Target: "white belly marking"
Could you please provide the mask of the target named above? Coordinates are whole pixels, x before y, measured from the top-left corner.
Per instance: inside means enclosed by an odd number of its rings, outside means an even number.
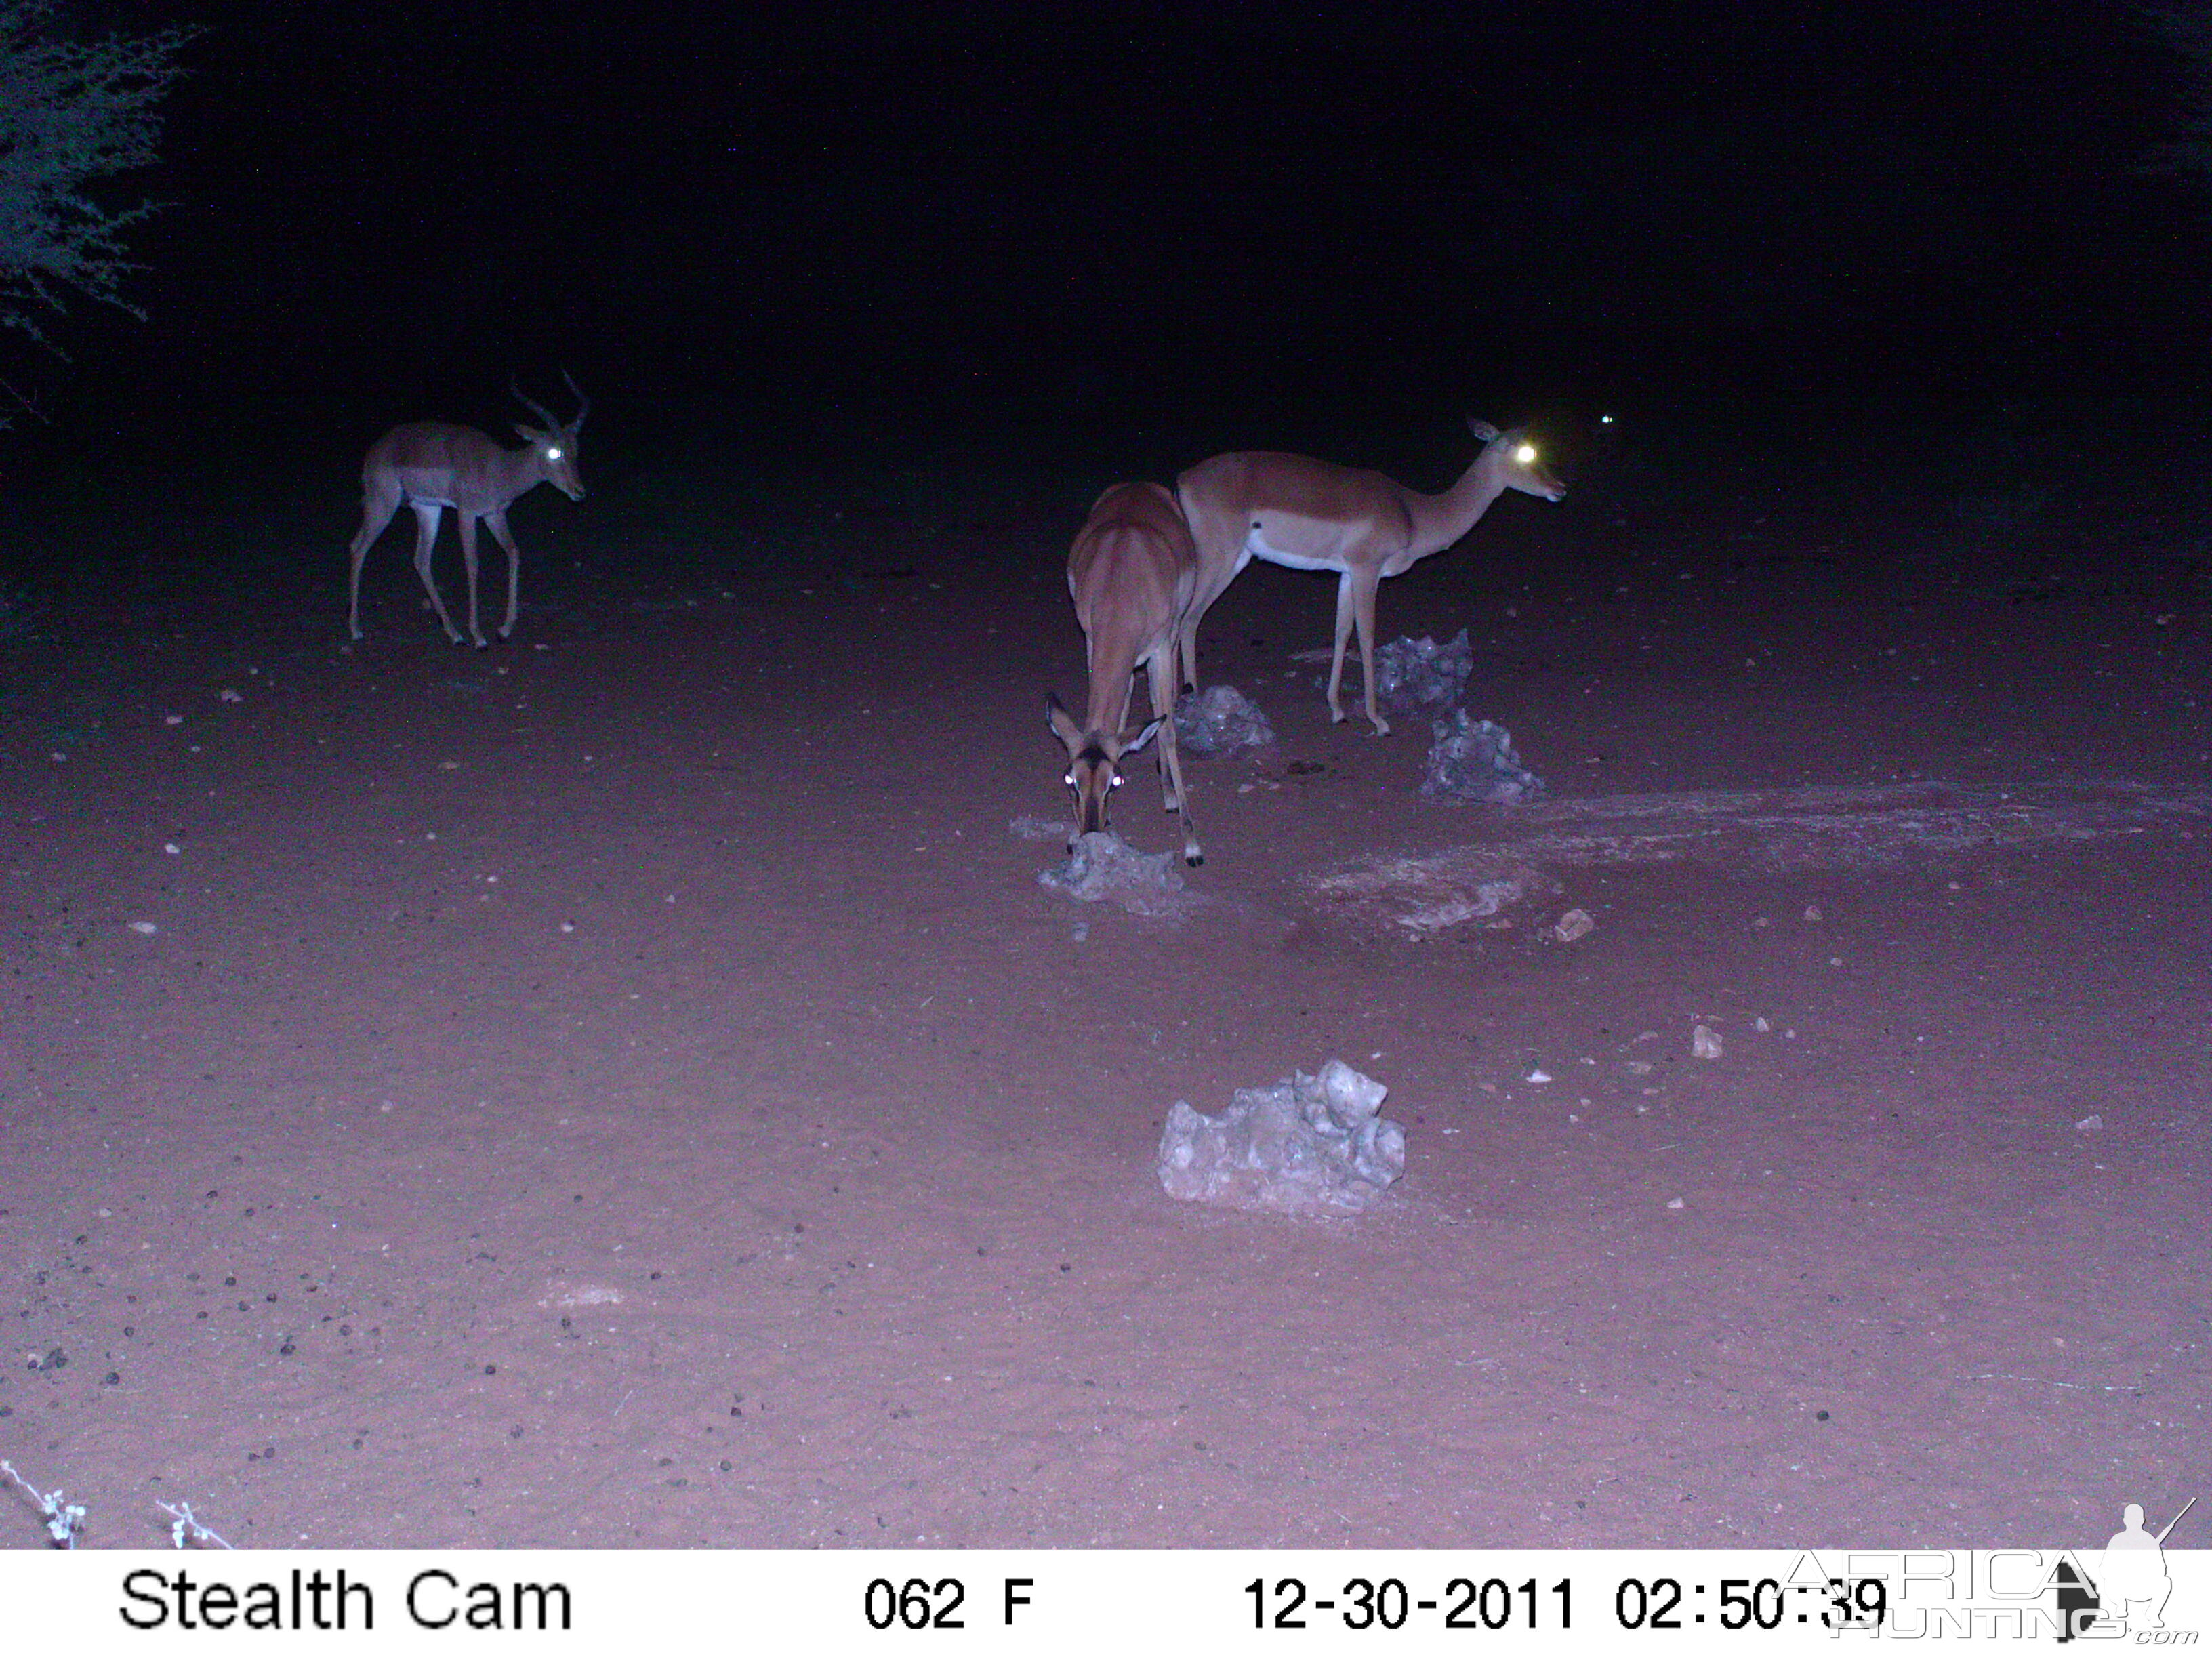
[[[1255,527],[1249,533],[1245,544],[1246,556],[1255,556],[1285,567],[1311,570],[1343,570],[1342,560],[1311,556],[1278,549],[1266,541],[1260,529]]]

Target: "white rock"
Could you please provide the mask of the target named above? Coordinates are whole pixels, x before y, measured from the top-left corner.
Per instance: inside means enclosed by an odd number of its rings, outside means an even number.
[[[1066,862],[1038,873],[1039,884],[1085,903],[1110,901],[1139,915],[1175,915],[1188,906],[1181,896],[1186,883],[1176,866],[1177,854],[1169,850],[1152,854],[1138,854],[1110,832],[1094,832],[1080,836]]]
[[[1594,930],[1596,925],[1587,912],[1578,908],[1569,910],[1560,917],[1552,931],[1560,943],[1568,943],[1582,938]]]
[[[1212,1118],[1178,1100],[1170,1109],[1160,1140],[1156,1170],[1163,1188],[1170,1196],[1243,1209],[1305,1215],[1350,1215],[1367,1210],[1404,1170],[1405,1143],[1403,1126],[1377,1115],[1388,1088],[1333,1059],[1314,1078],[1300,1073],[1270,1088],[1238,1090],[1228,1110]]]

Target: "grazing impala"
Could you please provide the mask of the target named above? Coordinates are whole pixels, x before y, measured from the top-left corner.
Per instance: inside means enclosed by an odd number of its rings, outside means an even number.
[[[1070,552],[1067,581],[1086,640],[1089,685],[1086,717],[1079,724],[1052,694],[1047,696],[1048,724],[1068,750],[1072,765],[1064,781],[1075,792],[1079,835],[1107,829],[1109,793],[1122,781],[1117,769],[1122,759],[1158,736],[1158,760],[1165,809],[1179,816],[1187,863],[1197,866],[1204,857],[1187,805],[1172,714],[1177,686],[1178,622],[1193,593],[1197,568],[1193,540],[1174,495],[1160,485],[1146,483],[1113,485],[1099,497]],[[1152,718],[1139,728],[1127,726],[1134,673],[1147,671]]]
[[[1365,679],[1364,711],[1377,736],[1389,730],[1376,709],[1373,657],[1376,593],[1379,580],[1458,542],[1507,488],[1557,502],[1565,489],[1539,462],[1536,449],[1519,430],[1502,434],[1487,422],[1469,420],[1470,429],[1485,447],[1454,486],[1439,495],[1418,493],[1376,471],[1350,469],[1300,455],[1254,451],[1218,455],[1182,473],[1176,488],[1200,561],[1198,585],[1181,625],[1182,665],[1187,683],[1195,687],[1197,631],[1205,612],[1253,556],[1297,568],[1340,572],[1334,653],[1328,695],[1333,721],[1345,719],[1339,700],[1347,640],[1356,623]]]
[[[467,584],[469,636],[478,648],[487,645],[477,622],[477,520],[482,520],[507,555],[510,588],[500,638],[509,638],[515,624],[519,599],[519,550],[506,521],[508,505],[540,482],[550,483],[574,501],[585,495],[578,469],[579,434],[590,404],[565,370],[563,377],[580,403],[574,419],[564,424],[515,387],[513,394],[544,422],[543,428],[515,424],[526,447],[511,452],[473,428],[434,422],[399,425],[370,446],[363,465],[363,523],[350,544],[350,637],[362,638],[358,615],[361,574],[367,553],[404,501],[418,520],[414,566],[449,641],[461,642],[432,578],[431,558],[442,508],[456,509]]]

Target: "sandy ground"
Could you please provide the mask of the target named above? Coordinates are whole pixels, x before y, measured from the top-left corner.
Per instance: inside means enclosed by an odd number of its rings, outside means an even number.
[[[1187,764],[1208,860],[1168,917],[1076,904],[1037,884],[1060,849],[1012,826],[1066,815],[1042,694],[1080,699],[1081,653],[1060,569],[1095,477],[903,506],[890,493],[687,526],[605,492],[574,507],[541,491],[515,514],[530,562],[517,641],[482,654],[448,648],[420,606],[396,529],[371,562],[360,646],[343,639],[343,492],[202,522],[222,581],[176,551],[177,523],[94,501],[74,520],[99,557],[1,651],[8,994],[0,1095],[0,1457],[87,1506],[88,1546],[162,1544],[174,1501],[240,1546],[2096,1545],[2131,1500],[2163,1516],[2203,1484],[2208,1438],[2208,606],[2175,573],[2099,577],[2172,528],[2082,519],[1996,538],[1892,505],[1864,518],[1781,500],[1504,501],[1467,544],[1382,588],[1384,635],[1474,629],[1473,712],[1504,723],[1552,794],[1541,809],[1451,808],[1417,798],[1426,734],[1330,726],[1304,651],[1327,641],[1328,580],[1255,566],[1212,616],[1201,667],[1257,698],[1281,732],[1275,750]],[[1295,1222],[1171,1202],[1152,1171],[1161,1119],[1339,1056],[1385,1082],[1410,1146],[1404,1180],[1358,1221]],[[1116,808],[1139,848],[1171,844],[1148,763]],[[1495,915],[1448,918],[1498,867],[1527,872],[1526,896]],[[45,1542],[28,1505],[8,1504],[0,1543]],[[1571,944],[1548,929],[1571,907],[1597,923]]]

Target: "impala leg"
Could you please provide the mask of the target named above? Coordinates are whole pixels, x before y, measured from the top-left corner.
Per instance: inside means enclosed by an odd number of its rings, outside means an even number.
[[[1197,552],[1197,567],[1193,590],[1177,625],[1181,687],[1194,693],[1198,688],[1198,635],[1204,617],[1251,558],[1245,521],[1229,523],[1199,502],[1185,497],[1182,501]]]
[[[1178,666],[1171,637],[1169,649],[1155,655],[1148,665],[1150,690],[1154,713],[1167,712],[1157,739],[1159,748],[1158,759],[1166,810],[1177,814],[1183,837],[1183,855],[1188,865],[1196,866],[1203,863],[1203,853],[1188,806],[1188,794],[1181,769],[1179,748],[1173,714]]]
[[[502,640],[510,638],[517,620],[519,604],[520,554],[507,522],[504,508],[487,515],[483,522],[507,554],[508,567],[508,596],[505,619],[497,631]]]
[[[362,637],[358,618],[360,580],[367,554],[396,514],[402,498],[397,489],[389,491],[364,491],[363,523],[349,545],[350,569],[349,619],[349,636],[357,641]]]
[[[1184,611],[1177,630],[1180,678],[1182,690],[1195,692],[1198,689],[1196,664],[1198,635],[1205,615],[1220,597],[1242,566],[1241,562],[1231,564],[1228,576],[1218,584],[1208,582],[1202,575]]]
[[[1206,542],[1199,541],[1200,558],[1191,593],[1176,627],[1180,689],[1194,692],[1198,689],[1196,676],[1197,638],[1205,615],[1218,599],[1242,565],[1235,560],[1228,561],[1228,574],[1217,583],[1208,574],[1214,564],[1206,557]],[[1194,538],[1200,532],[1199,524],[1192,525]]]
[[[1198,690],[1195,676],[1197,636],[1205,605],[1195,599],[1183,617],[1178,629],[1179,647],[1178,653],[1182,689],[1193,692]]]
[[[417,519],[417,539],[414,566],[449,641],[459,644],[461,636],[454,628],[432,577],[432,554],[442,510],[437,503],[417,501],[410,503]]]
[[[1345,718],[1340,702],[1340,690],[1346,647],[1353,624],[1352,574],[1347,570],[1340,575],[1331,670],[1327,695],[1327,699],[1333,723],[1341,723]]]
[[[1172,714],[1176,695],[1176,673],[1172,651],[1164,649],[1152,656],[1144,665],[1152,714],[1167,714],[1170,716],[1157,741],[1157,758],[1165,810],[1174,813],[1181,809],[1182,781],[1174,740]]]
[[[1194,692],[1198,690],[1195,680],[1196,645],[1199,628],[1212,597],[1207,591],[1201,562],[1191,592],[1173,629],[1176,649],[1178,691]]]
[[[481,632],[478,619],[478,564],[476,519],[465,509],[457,512],[467,588],[469,635],[475,647],[481,650],[487,643]]]
[[[1118,732],[1127,731],[1129,722],[1130,711],[1133,700],[1136,670],[1133,669],[1129,676],[1123,680],[1119,689],[1119,696],[1109,729]]]
[[[1376,599],[1381,576],[1380,568],[1359,568],[1347,574],[1345,580],[1351,592],[1359,639],[1364,683],[1364,711],[1377,737],[1387,734],[1390,728],[1376,708],[1376,683],[1374,662]],[[1340,618],[1336,656],[1340,665],[1344,646]]]

